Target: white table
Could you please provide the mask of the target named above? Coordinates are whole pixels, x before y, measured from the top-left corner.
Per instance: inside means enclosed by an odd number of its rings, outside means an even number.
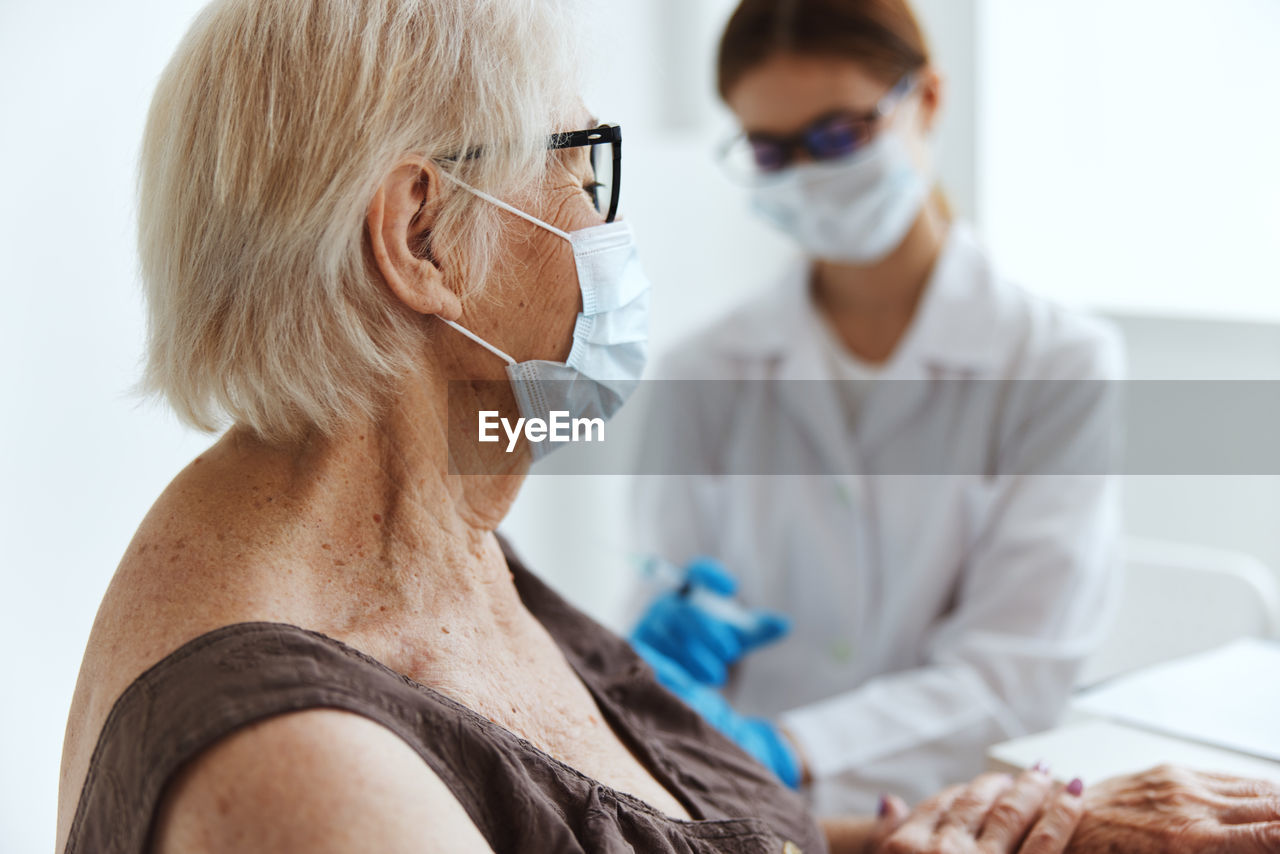
[[[1018,772],[1042,760],[1049,765],[1055,778],[1065,781],[1078,776],[1087,783],[1119,775],[1143,771],[1160,764],[1171,763],[1195,769],[1280,782],[1280,764],[1242,754],[1152,732],[1112,721],[1095,719],[1076,722],[1042,733],[1008,741],[994,746],[988,751],[988,764],[991,770]]]
[[[1087,782],[1144,770],[1163,763],[1280,782],[1280,644],[1246,639],[1206,653],[1144,669],[1077,697],[1067,723],[1055,729],[994,745],[988,752],[988,765],[994,770],[1017,771],[1043,761],[1051,766],[1054,776],[1065,781],[1078,776]]]

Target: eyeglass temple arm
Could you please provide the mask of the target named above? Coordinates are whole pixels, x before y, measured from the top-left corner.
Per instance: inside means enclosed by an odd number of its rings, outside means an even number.
[[[555,134],[551,136],[547,146],[549,150],[553,150],[609,143],[620,145],[621,139],[621,130],[619,125],[613,124],[602,124],[596,128]]]

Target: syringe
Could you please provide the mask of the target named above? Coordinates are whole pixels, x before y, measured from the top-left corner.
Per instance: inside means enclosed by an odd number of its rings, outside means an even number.
[[[758,629],[761,617],[734,598],[690,583],[684,570],[672,562],[657,556],[641,558],[640,565],[641,572],[662,587],[672,590],[706,613],[744,632],[751,633]]]

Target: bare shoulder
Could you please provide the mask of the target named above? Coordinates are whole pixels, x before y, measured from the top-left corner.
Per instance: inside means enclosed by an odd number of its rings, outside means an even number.
[[[154,851],[193,854],[276,852],[313,852],[317,854],[375,851],[391,854],[429,849],[463,852],[488,852],[492,850],[445,784],[409,746],[381,725],[349,713],[333,710],[313,710],[276,717],[235,732],[203,753],[171,784],[157,819]]]
[[[289,597],[279,584],[264,583],[260,542],[271,535],[243,529],[209,497],[216,494],[201,482],[199,459],[175,479],[152,507],[125,552],[100,606],[85,651],[69,713],[63,748],[58,815],[58,848],[64,845],[98,736],[117,698],[145,671],[195,637],[231,623],[255,620],[294,622],[304,618],[288,612]]]

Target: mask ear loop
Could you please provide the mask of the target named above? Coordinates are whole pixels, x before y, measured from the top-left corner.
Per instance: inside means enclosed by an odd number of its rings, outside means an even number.
[[[450,174],[442,172],[443,177],[457,184],[478,197],[499,207],[572,243],[572,239],[569,233],[537,218],[483,191],[476,189]]]
[[[489,194],[475,188],[446,172],[441,172],[443,177],[482,199],[490,203],[553,233],[572,243],[569,234]],[[505,361],[510,367],[519,363],[514,358],[454,321],[439,318],[446,324]]]
[[[443,177],[482,199],[556,235],[569,242],[573,242],[569,233],[555,227],[485,192],[473,187],[447,172],[441,172]],[[445,323],[506,362],[510,366],[515,366],[519,362],[506,353],[454,321],[440,318]]]
[[[517,364],[516,360],[506,353],[459,324],[451,320],[439,318],[446,324],[505,361],[509,365],[513,366]]]

